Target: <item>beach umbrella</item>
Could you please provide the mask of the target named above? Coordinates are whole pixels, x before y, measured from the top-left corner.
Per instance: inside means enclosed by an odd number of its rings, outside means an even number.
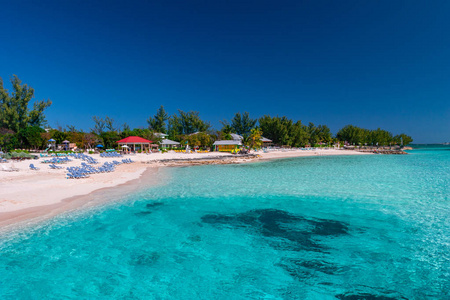
[[[61,143],[71,143],[67,140],[65,140]]]
[[[126,145],[123,145],[120,147],[125,148],[130,148]]]
[[[53,139],[51,139],[47,141],[51,142],[55,142],[57,141]]]
[[[100,144],[95,147],[102,148],[103,148],[103,145]]]

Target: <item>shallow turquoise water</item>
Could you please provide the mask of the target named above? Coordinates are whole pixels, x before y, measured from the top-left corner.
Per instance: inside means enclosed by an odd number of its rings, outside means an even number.
[[[150,189],[113,204],[80,213],[62,216],[34,229],[3,236],[0,242],[0,299],[84,298],[200,299],[449,299],[450,291],[450,149],[420,149],[403,156],[385,155],[300,158],[242,165],[207,166],[170,169],[168,184]]]

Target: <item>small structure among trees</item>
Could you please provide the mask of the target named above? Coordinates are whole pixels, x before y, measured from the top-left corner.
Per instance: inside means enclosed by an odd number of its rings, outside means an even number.
[[[141,151],[146,152],[151,150],[152,146],[152,141],[139,137],[135,136],[132,136],[125,138],[118,141],[117,142],[119,145],[119,147],[128,148],[132,150],[133,151]]]

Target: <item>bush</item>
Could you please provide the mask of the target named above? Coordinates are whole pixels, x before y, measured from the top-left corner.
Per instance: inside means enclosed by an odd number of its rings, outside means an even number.
[[[5,154],[2,156],[6,159],[17,158],[27,158],[25,159],[33,158],[34,156],[29,154],[28,151],[25,151],[15,150]]]
[[[14,150],[10,151],[11,155],[13,153],[24,153],[29,154],[29,151],[25,150]]]

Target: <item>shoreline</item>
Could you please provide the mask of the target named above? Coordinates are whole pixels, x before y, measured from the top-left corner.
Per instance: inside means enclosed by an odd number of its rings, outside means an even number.
[[[145,169],[139,177],[113,186],[98,188],[86,194],[80,195],[75,195],[63,198],[58,202],[44,205],[34,206],[12,211],[0,212],[0,233],[11,230],[9,229],[24,228],[29,227],[63,214],[95,207],[106,204],[111,204],[126,198],[130,193],[134,193],[151,186],[162,184],[161,179],[158,175],[161,175],[163,172],[160,167],[153,166]]]
[[[211,164],[236,164],[299,157],[365,155],[371,154],[348,150],[322,150],[308,151],[298,150],[294,151],[286,150],[242,156],[231,155],[227,153],[193,154],[180,154],[176,155],[158,154],[129,156],[137,162],[128,165],[124,164],[117,167],[116,172],[95,174],[86,179],[65,179],[65,170],[56,170],[38,171],[24,170],[17,172],[0,172],[0,189],[7,191],[0,198],[0,232],[7,231],[14,228],[29,227],[62,214],[82,209],[86,209],[110,202],[112,203],[111,199],[123,198],[132,193],[145,188],[164,183],[163,169],[167,167],[178,167]],[[33,162],[37,167],[45,168],[45,164],[38,164],[33,161],[25,161],[15,164],[21,169]],[[80,161],[76,160],[71,165],[79,165]],[[100,163],[107,159],[99,159]]]

